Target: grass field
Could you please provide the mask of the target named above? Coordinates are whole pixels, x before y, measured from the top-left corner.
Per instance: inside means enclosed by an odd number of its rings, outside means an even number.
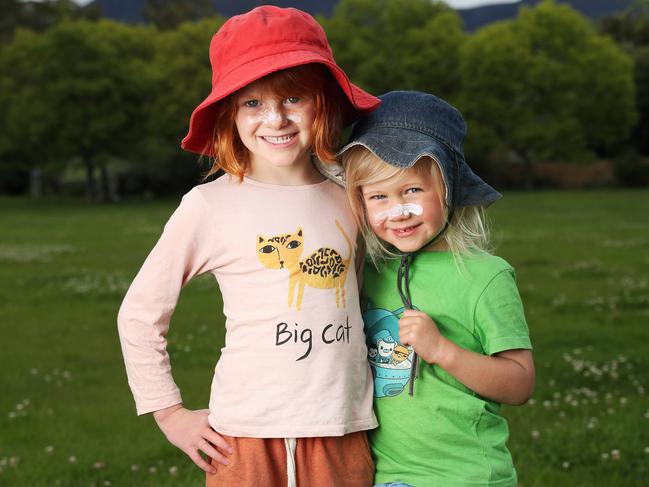
[[[121,299],[176,202],[131,203],[99,207],[78,202],[39,202],[0,198],[0,486],[202,486],[203,474],[180,452],[166,442],[150,416],[137,418],[123,367],[115,320]],[[534,345],[538,379],[534,398],[524,407],[503,409],[511,427],[510,445],[523,486],[645,486],[649,475],[649,250],[649,191],[510,193],[491,210],[498,253],[515,266]],[[206,408],[212,371],[223,340],[221,304],[216,285],[208,278],[197,278],[185,288],[172,323],[169,346],[176,377],[188,408]]]

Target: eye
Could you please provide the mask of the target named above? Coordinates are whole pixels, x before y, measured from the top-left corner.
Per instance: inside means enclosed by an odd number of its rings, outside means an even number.
[[[408,194],[410,194],[420,192],[422,191],[422,189],[418,187],[412,187],[407,189],[406,189],[405,193]]]
[[[258,250],[262,253],[271,253],[275,251],[277,249],[272,245],[267,245]]]
[[[301,100],[301,98],[299,97],[293,96],[292,97],[288,97],[285,101],[289,104],[295,104],[300,102]]]
[[[292,240],[285,246],[289,249],[293,249],[298,247],[302,244],[300,242],[296,240]]]
[[[381,200],[386,198],[386,196],[381,194],[376,194],[371,196],[367,199],[372,200]]]
[[[247,100],[242,104],[246,107],[251,108],[255,108],[259,106],[260,102],[259,100],[255,99],[250,99],[252,100]]]

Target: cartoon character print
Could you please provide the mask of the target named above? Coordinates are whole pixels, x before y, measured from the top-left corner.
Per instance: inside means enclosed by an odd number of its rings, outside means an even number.
[[[398,322],[399,316],[406,308],[402,308],[393,311],[377,308],[371,308],[363,312],[364,327],[367,339],[368,357],[374,380],[374,394],[377,398],[394,396],[402,393],[410,379],[410,372],[412,365],[413,351],[411,347],[405,346],[398,341]]]

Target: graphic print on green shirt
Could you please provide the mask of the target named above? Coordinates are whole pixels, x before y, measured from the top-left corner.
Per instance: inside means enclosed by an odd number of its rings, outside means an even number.
[[[375,398],[398,395],[403,392],[409,382],[412,363],[414,353],[412,347],[405,346],[398,341],[399,331],[398,323],[399,315],[406,309],[402,307],[394,311],[378,308],[367,309],[362,313],[365,332],[367,338],[368,358],[374,381],[374,394]]]

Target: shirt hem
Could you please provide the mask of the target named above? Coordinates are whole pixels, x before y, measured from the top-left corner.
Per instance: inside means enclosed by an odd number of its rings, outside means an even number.
[[[274,425],[273,428],[255,427],[227,424],[220,424],[214,419],[212,414],[209,414],[208,420],[213,429],[219,433],[235,437],[270,438],[293,438],[322,437],[343,436],[351,433],[373,429],[378,426],[378,422],[374,417],[349,423],[342,425],[329,425],[325,426],[319,425],[309,425],[297,427],[293,426],[279,427]]]

